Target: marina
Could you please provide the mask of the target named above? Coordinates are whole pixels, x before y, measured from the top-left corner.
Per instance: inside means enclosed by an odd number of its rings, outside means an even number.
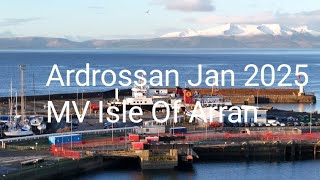
[[[20,70],[20,91],[17,92],[17,85],[10,84],[10,92],[0,98],[1,105],[0,109],[1,139],[0,158],[3,163],[0,169],[0,173],[4,179],[19,179],[22,175],[26,179],[41,179],[51,177],[69,178],[78,175],[80,171],[88,174],[101,170],[107,170],[127,168],[142,172],[155,171],[191,171],[204,161],[215,162],[249,161],[290,162],[309,160],[319,161],[320,123],[320,116],[316,109],[308,111],[296,109],[284,110],[272,107],[278,104],[313,106],[317,106],[317,93],[307,92],[300,88],[285,89],[273,88],[266,89],[260,88],[201,87],[193,88],[180,86],[162,87],[157,88],[146,85],[136,85],[129,89],[124,88],[98,91],[89,91],[77,90],[66,93],[30,94],[30,82],[25,88],[24,81],[28,82],[30,78],[24,78],[24,74],[28,74],[28,67],[21,65]],[[48,101],[52,101],[58,115],[52,115],[51,124],[48,117],[49,108]],[[64,105],[68,100],[69,104],[69,114],[63,113]],[[157,122],[153,115],[154,111],[158,119],[168,118],[167,122]],[[158,102],[166,102],[161,104],[154,108]],[[231,107],[239,109],[229,111]],[[135,120],[140,122],[130,121],[130,117]]]
[[[0,180],[178,180],[320,180],[320,70],[320,1],[311,0],[303,1],[257,1],[178,0],[114,1],[88,0],[74,1],[2,0],[0,9]]]

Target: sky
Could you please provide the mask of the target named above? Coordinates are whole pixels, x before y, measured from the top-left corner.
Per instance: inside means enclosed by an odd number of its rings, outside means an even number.
[[[320,30],[320,0],[51,0],[2,0],[0,4],[0,37],[33,36],[56,37],[66,38],[77,41],[81,41],[91,39],[121,39],[150,38],[159,37],[164,34],[171,32],[184,30],[189,28],[194,29],[200,29],[209,28],[217,24],[233,23],[246,24],[259,24],[278,23],[287,26],[297,26],[306,25],[313,29]]]

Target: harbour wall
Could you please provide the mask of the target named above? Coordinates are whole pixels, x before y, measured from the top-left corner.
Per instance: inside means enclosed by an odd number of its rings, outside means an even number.
[[[194,151],[198,154],[201,160],[229,161],[237,160],[246,161],[253,161],[257,160],[268,161],[292,161],[301,160],[320,159],[320,146],[318,143],[300,142],[292,141],[288,142],[274,141],[269,141],[267,142],[245,142],[232,144],[212,145],[199,145],[194,147]]]
[[[50,180],[63,179],[67,179],[70,177],[81,177],[82,174],[89,172],[107,169],[123,169],[135,167],[139,167],[139,162],[137,158],[125,157],[111,157],[107,158],[100,156],[89,156],[79,160],[67,159],[62,159],[48,165],[35,164],[33,167],[22,167],[15,172],[8,175],[2,179],[13,179],[20,180],[22,176],[24,180],[36,180],[45,179]]]
[[[234,104],[241,104],[272,103],[316,103],[316,97],[313,93],[309,93],[303,94],[299,97],[299,89],[285,89],[275,88],[269,89],[259,88],[261,89],[255,88],[213,88],[215,89],[209,88],[191,88],[192,92],[197,92],[201,95],[211,95],[222,96],[226,99],[231,101]],[[168,91],[172,92],[176,90],[172,88],[169,88]]]
[[[307,93],[299,96],[299,89],[266,89],[244,88],[221,88],[217,89],[207,88],[193,88],[192,91],[193,92],[197,91],[201,95],[213,95],[222,96],[226,99],[231,100],[233,104],[247,104],[266,103],[316,103],[316,96],[312,93]],[[47,100],[62,100],[82,98],[82,96],[86,99],[94,98],[103,100],[113,98],[115,97],[115,90],[108,90],[110,91],[98,92],[92,92],[78,93],[60,94],[44,95],[30,96],[26,96],[26,101],[32,101],[35,99],[36,101]],[[119,91],[119,97],[127,96],[131,96],[131,89],[123,89]],[[9,97],[0,97],[0,102],[8,102]],[[174,92],[176,88],[167,88],[169,92]],[[18,101],[20,101],[20,97],[18,97]]]
[[[199,143],[195,144],[193,150],[200,158],[194,162],[201,161],[273,161],[271,162],[280,161],[291,161],[313,159],[320,159],[320,144],[316,142],[298,141],[280,142],[282,141],[254,141],[234,142],[229,141],[226,143],[222,143],[216,144],[217,142],[210,144],[210,142],[206,144]],[[23,167],[15,172],[7,175],[4,179],[21,179],[22,176],[26,180],[30,179],[34,180],[39,179],[65,179],[69,177],[81,176],[83,173],[102,170],[119,169],[140,169],[139,159],[137,157],[123,156],[116,155],[112,156],[93,155],[78,160],[66,159],[62,159],[48,165],[37,164],[31,167]]]

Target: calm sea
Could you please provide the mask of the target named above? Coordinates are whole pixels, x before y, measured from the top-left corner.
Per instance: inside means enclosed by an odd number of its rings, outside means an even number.
[[[203,180],[207,179],[214,180],[281,180],[279,179],[288,180],[297,180],[306,179],[315,180],[320,178],[320,171],[317,170],[320,165],[320,161],[313,161],[284,162],[279,163],[263,162],[215,162],[195,163],[193,170],[187,171],[167,171],[149,171],[127,170],[110,170],[94,172],[74,179],[77,180],[108,180],[106,179],[119,180],[134,179],[159,180],[173,179],[176,180],[193,180],[191,179]]]
[[[286,82],[292,82],[298,78],[294,75],[296,64],[307,64],[310,66],[305,69],[309,77],[309,83],[304,89],[309,92],[315,92],[319,100],[320,90],[320,50],[308,50],[298,49],[294,50],[286,49],[277,50],[273,49],[190,49],[183,49],[173,50],[167,49],[145,50],[141,49],[131,50],[124,49],[120,50],[8,50],[4,50],[0,51],[0,96],[9,96],[10,92],[10,81],[13,80],[13,91],[19,93],[20,89],[20,77],[18,64],[26,64],[25,79],[26,95],[42,95],[59,93],[82,92],[103,91],[118,87],[118,83],[113,87],[105,87],[99,80],[96,87],[77,87],[73,76],[70,87],[61,87],[58,82],[52,83],[50,87],[46,87],[46,83],[53,65],[57,64],[64,79],[66,79],[66,70],[71,69],[77,70],[84,69],[86,63],[90,63],[90,70],[97,69],[103,70],[110,69],[118,73],[120,70],[127,69],[133,72],[139,69],[143,69],[148,73],[154,69],[158,69],[162,71],[175,69],[179,72],[180,80],[179,78],[180,86],[184,87],[186,82],[190,79],[196,81],[197,77],[197,65],[202,63],[204,72],[210,69],[214,69],[218,71],[229,69],[235,71],[235,87],[244,87],[245,83],[254,71],[251,68],[248,72],[244,72],[244,67],[248,64],[256,64],[260,69],[265,64],[271,64],[276,68],[281,64],[289,64],[292,69],[291,75],[287,78]],[[303,110],[319,110],[320,105],[280,105],[275,106],[285,109]],[[287,72],[283,70],[282,72],[276,72],[275,86]],[[260,73],[258,73],[253,83],[260,81]],[[269,81],[270,71],[266,70],[266,81]],[[230,87],[230,79],[226,79],[226,87]],[[173,77],[170,82],[171,86],[174,86]],[[200,86],[205,87],[204,83]]]

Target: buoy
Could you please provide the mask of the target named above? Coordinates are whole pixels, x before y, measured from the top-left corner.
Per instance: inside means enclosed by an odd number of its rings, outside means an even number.
[[[193,94],[189,91],[186,92],[186,97],[191,97],[192,95]]]

